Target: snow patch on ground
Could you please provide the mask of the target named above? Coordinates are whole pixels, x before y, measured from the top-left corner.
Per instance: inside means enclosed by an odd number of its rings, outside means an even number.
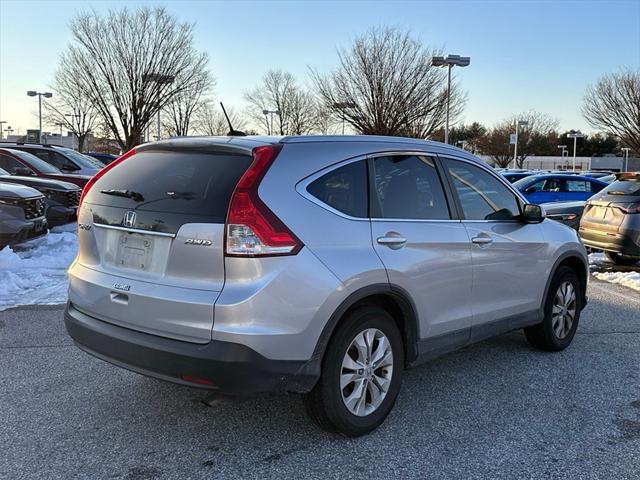
[[[598,265],[607,262],[607,260],[603,252],[598,252],[596,253],[592,253],[588,255],[590,265]]]
[[[631,271],[629,272],[594,272],[593,276],[599,280],[618,284],[640,291],[640,271]]]
[[[66,271],[76,255],[77,245],[76,224],[72,223],[59,227],[54,227],[49,234],[13,248],[6,247],[0,251],[0,311],[16,306],[40,304],[41,305],[66,303],[68,283]]]

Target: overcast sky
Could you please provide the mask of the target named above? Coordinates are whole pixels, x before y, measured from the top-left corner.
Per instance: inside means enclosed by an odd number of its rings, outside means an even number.
[[[279,68],[292,72],[304,85],[308,80],[308,67],[329,71],[337,63],[336,48],[349,45],[354,38],[374,26],[392,26],[409,30],[427,46],[444,48],[445,52],[471,56],[471,66],[455,72],[468,96],[464,122],[478,121],[490,126],[513,114],[532,109],[547,113],[559,120],[561,128],[591,131],[579,112],[585,88],[603,74],[625,68],[640,69],[640,0],[582,1],[414,1],[408,2],[374,1],[249,1],[245,2],[183,1],[58,1],[0,0],[0,119],[22,133],[28,128],[37,128],[37,99],[26,97],[26,90],[45,91],[51,83],[60,54],[71,40],[68,24],[76,13],[92,8],[98,11],[142,5],[165,7],[183,21],[195,23],[196,46],[210,55],[210,68],[217,80],[216,98],[237,109],[244,107],[243,93],[253,87],[268,69]]]

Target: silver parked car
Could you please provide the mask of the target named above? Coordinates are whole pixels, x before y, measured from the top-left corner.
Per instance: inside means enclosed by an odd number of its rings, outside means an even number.
[[[399,394],[403,370],[431,358],[500,333],[522,328],[531,346],[555,352],[570,345],[586,302],[587,255],[575,231],[557,222],[545,221],[541,207],[530,204],[502,177],[470,153],[443,144],[403,138],[355,136],[327,137],[294,137],[183,138],[142,145],[103,169],[85,188],[79,214],[79,253],[69,270],[69,302],[65,313],[66,329],[81,349],[109,362],[159,379],[237,394],[274,391],[302,392],[309,415],[322,427],[351,437],[368,433],[384,421]]]

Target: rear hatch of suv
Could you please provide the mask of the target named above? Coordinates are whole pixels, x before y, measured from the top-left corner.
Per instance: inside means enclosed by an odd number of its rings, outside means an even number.
[[[590,199],[585,206],[580,226],[580,233],[586,243],[595,246],[605,247],[607,243],[616,241],[630,227],[629,223],[631,219],[640,218],[640,175],[623,174],[614,182]]]
[[[224,225],[230,199],[237,182],[252,162],[251,148],[220,143],[176,142],[144,146],[132,156],[100,176],[83,199],[79,216],[79,254],[70,276],[70,299],[73,308],[99,319],[139,331],[197,343],[208,343],[211,338],[214,304],[224,284]]]

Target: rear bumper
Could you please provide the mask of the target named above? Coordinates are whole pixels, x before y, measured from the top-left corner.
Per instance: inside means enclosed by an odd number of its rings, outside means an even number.
[[[631,256],[640,256],[640,244],[634,241],[634,237],[638,238],[638,242],[640,242],[640,232],[634,231],[620,233],[604,232],[584,227],[580,227],[579,234],[584,245],[592,248],[619,253]]]
[[[244,345],[214,340],[207,344],[197,344],[165,338],[124,328],[96,319],[77,310],[69,303],[65,311],[65,323],[67,331],[79,348],[96,357],[124,368],[152,377],[184,385],[214,390],[235,395],[245,395],[267,392],[294,392],[305,393],[312,389],[319,377],[320,366],[318,361],[292,361],[270,360]],[[206,379],[210,384],[200,383]]]

